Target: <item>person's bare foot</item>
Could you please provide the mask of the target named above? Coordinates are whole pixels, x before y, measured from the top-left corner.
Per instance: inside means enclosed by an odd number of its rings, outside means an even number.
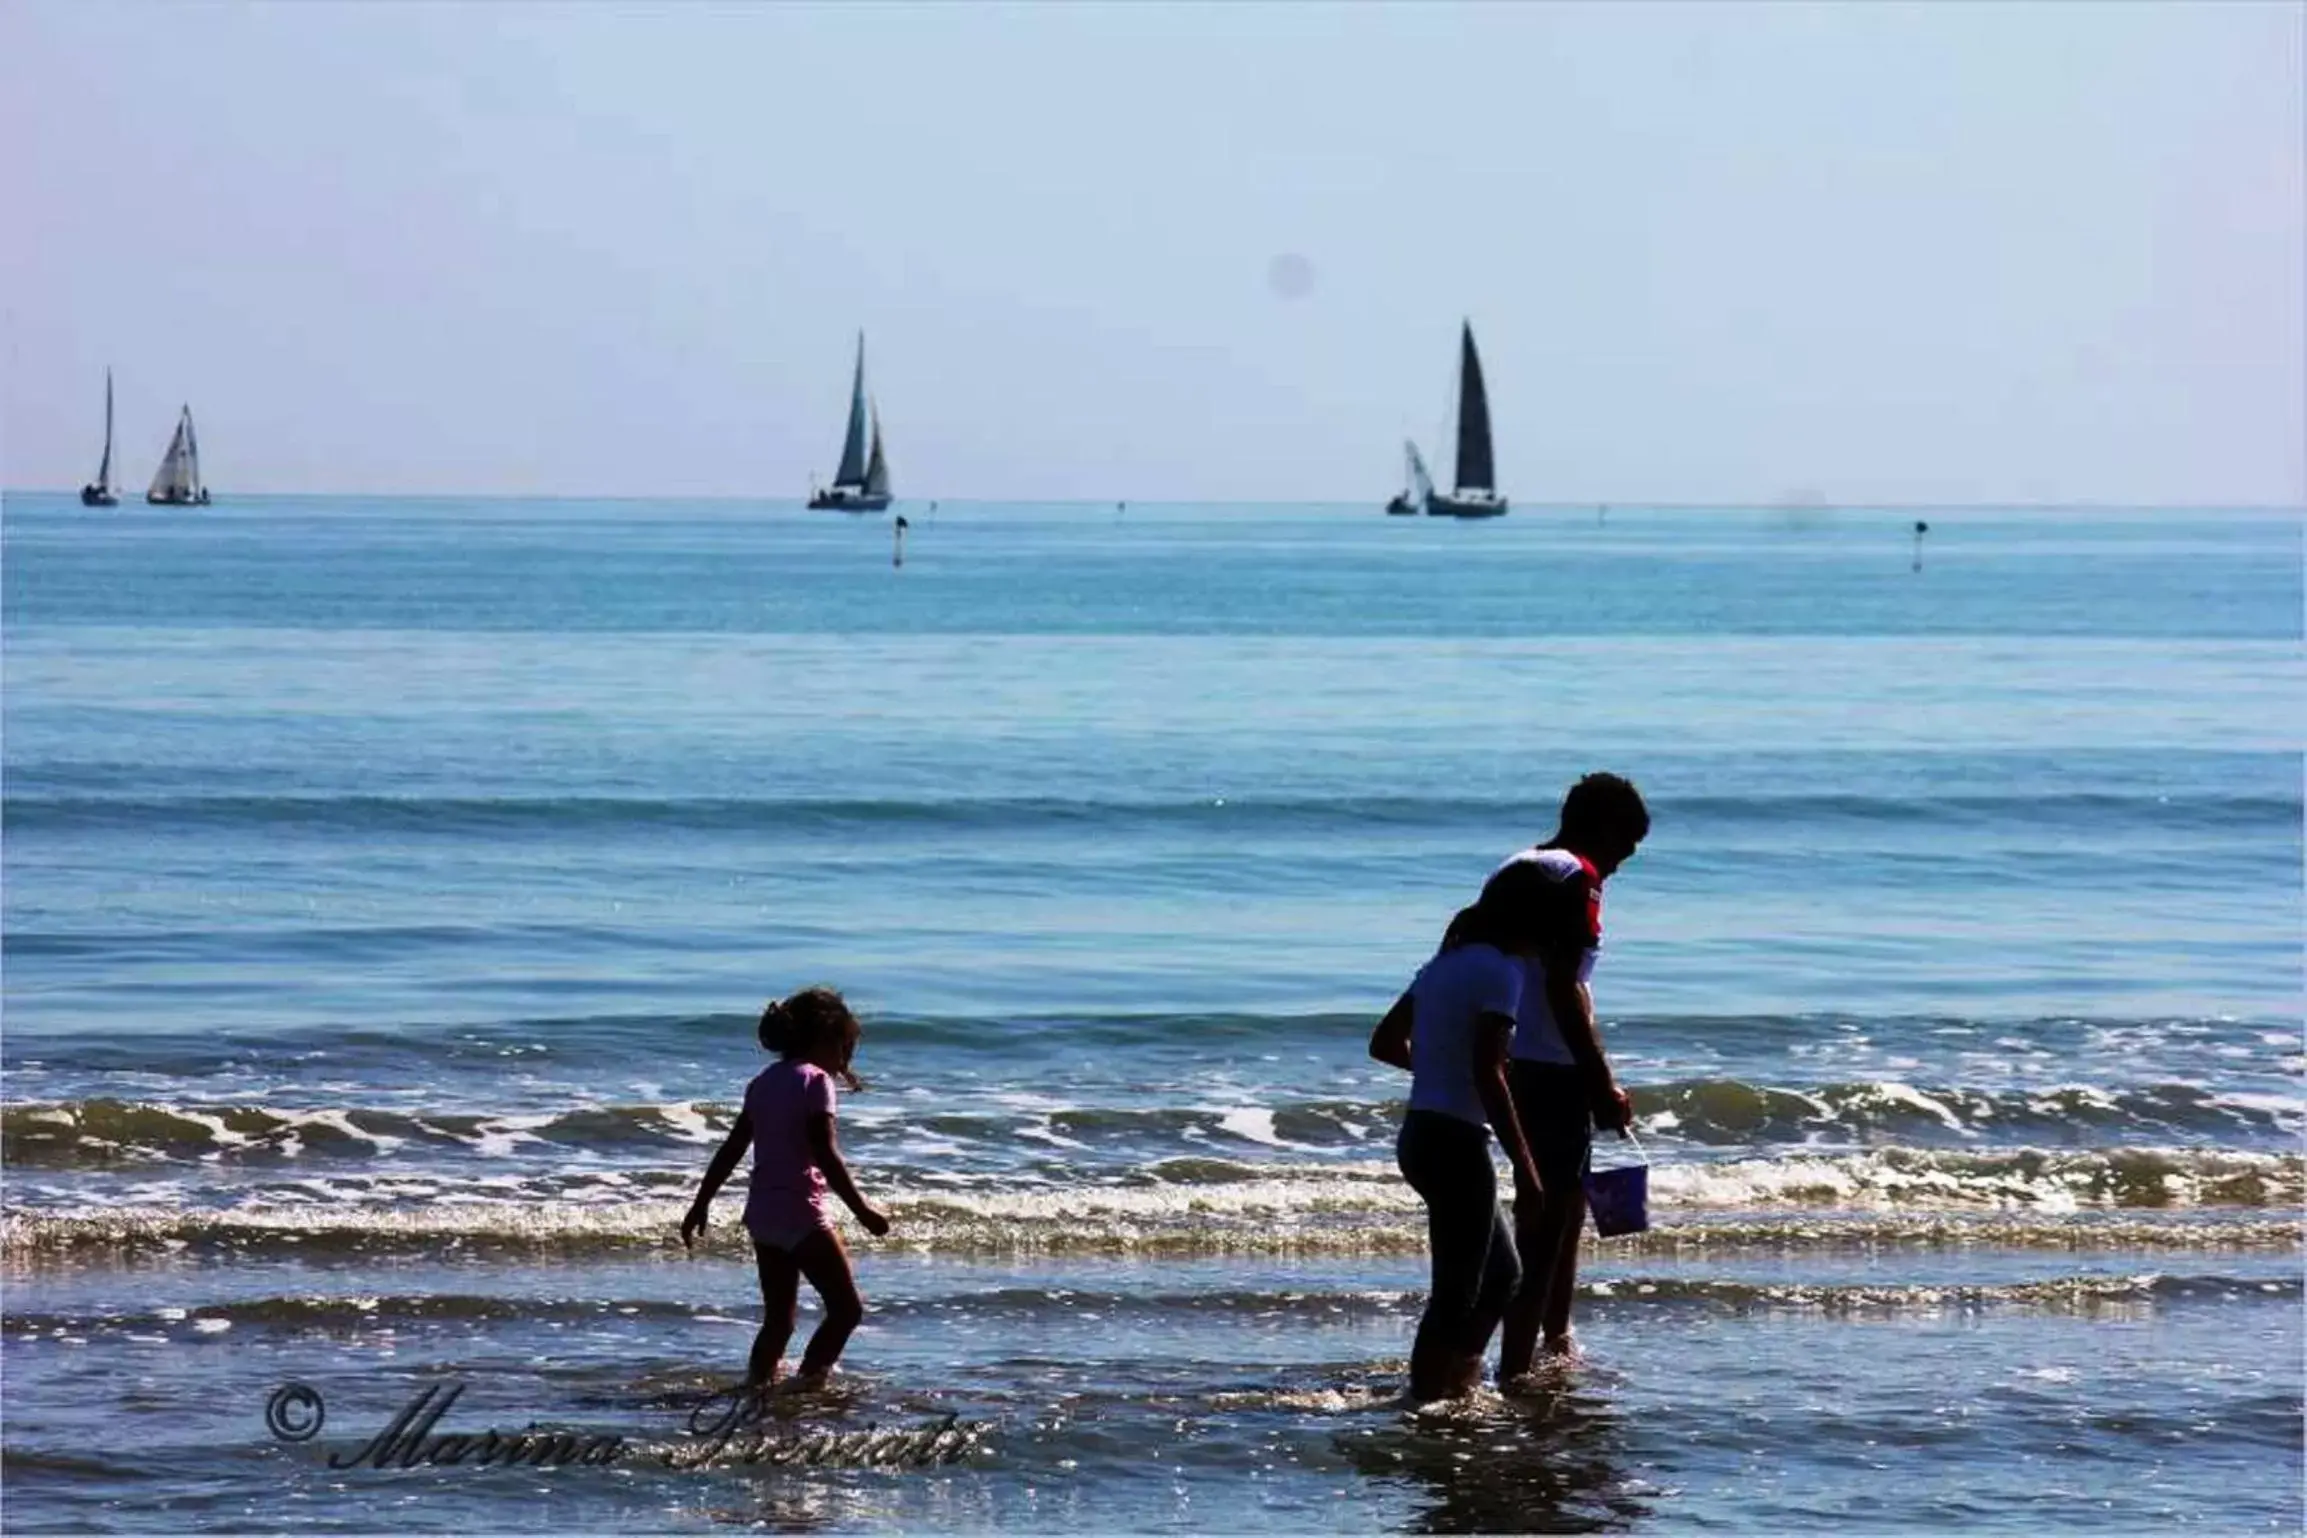
[[[1582,1360],[1584,1355],[1572,1333],[1566,1332],[1559,1335],[1548,1335],[1539,1348],[1539,1356],[1551,1363],[1567,1363]]]

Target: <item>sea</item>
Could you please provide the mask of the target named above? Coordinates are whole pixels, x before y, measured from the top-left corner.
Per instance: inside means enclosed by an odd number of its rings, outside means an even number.
[[[0,1518],[10,1531],[960,1531],[2299,1532],[2303,1511],[2303,548],[2299,511],[1526,507],[1480,524],[1333,506],[909,504],[901,565],[892,522],[751,502],[234,497],[192,512],[10,493],[0,508],[4,618],[4,1020],[0,1020]],[[1498,861],[1550,832],[1564,787],[1600,768],[1640,784],[1655,828],[1609,888],[1594,997],[1649,1160],[1650,1230],[1586,1243],[1577,1362],[1501,1393],[1413,1409],[1401,1394],[1426,1276],[1422,1212],[1391,1154],[1407,1081],[1365,1055],[1370,1029]],[[735,1180],[694,1254],[676,1225],[752,1074],[762,1003],[819,982],[844,990],[866,1024],[839,1135],[890,1235],[847,1229],[869,1313],[832,1388],[742,1410],[731,1399],[760,1311]]]

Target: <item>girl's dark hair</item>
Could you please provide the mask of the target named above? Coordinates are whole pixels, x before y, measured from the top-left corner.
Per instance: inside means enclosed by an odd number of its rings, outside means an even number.
[[[760,1017],[757,1033],[762,1048],[786,1058],[800,1055],[826,1042],[838,1042],[853,1054],[863,1032],[860,1022],[837,991],[821,985],[800,990],[787,998],[769,1003]],[[843,1074],[849,1088],[859,1087],[854,1074]]]
[[[1555,895],[1549,882],[1533,863],[1512,862],[1493,875],[1476,903],[1460,910],[1449,923],[1441,949],[1448,951],[1470,944],[1487,944],[1503,952],[1520,953],[1536,949]]]

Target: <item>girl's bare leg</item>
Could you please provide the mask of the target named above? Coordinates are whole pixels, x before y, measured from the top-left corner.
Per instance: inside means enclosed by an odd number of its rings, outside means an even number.
[[[799,1269],[790,1253],[756,1242],[755,1249],[764,1309],[763,1323],[751,1350],[747,1384],[758,1391],[775,1383],[786,1347],[796,1323]]]
[[[862,1319],[863,1306],[847,1251],[837,1233],[824,1229],[803,1241],[793,1252],[793,1260],[821,1298],[825,1314],[808,1345],[799,1372],[805,1378],[822,1378],[835,1365],[850,1335]]]

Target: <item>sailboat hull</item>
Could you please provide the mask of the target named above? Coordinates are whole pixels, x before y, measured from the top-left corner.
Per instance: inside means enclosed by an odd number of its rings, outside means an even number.
[[[82,488],[80,495],[81,505],[89,507],[112,507],[118,505],[118,496],[109,491],[92,485]]]
[[[147,504],[165,506],[207,506],[210,500],[208,493],[204,489],[196,493],[164,492],[149,492],[146,498]]]
[[[1428,516],[1445,516],[1463,519],[1491,518],[1505,515],[1510,507],[1507,499],[1492,494],[1470,493],[1446,494],[1436,491],[1429,495],[1425,509]]]
[[[808,503],[810,510],[828,510],[859,513],[885,511],[891,504],[893,498],[889,494],[868,492],[857,489],[836,487],[829,490],[820,490],[813,494]]]

